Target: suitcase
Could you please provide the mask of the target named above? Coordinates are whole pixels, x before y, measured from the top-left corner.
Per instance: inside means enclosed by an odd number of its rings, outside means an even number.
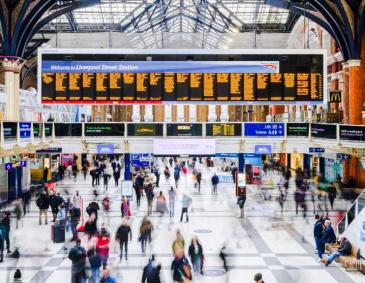
[[[54,224],[51,227],[51,238],[54,243],[64,243],[65,241],[65,227],[64,225]]]

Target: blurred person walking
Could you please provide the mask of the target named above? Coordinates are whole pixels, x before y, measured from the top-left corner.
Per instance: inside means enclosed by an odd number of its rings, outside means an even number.
[[[176,192],[172,186],[171,187],[168,193],[169,197],[169,208],[170,218],[173,217],[174,217],[175,205],[176,196]]]
[[[181,223],[183,219],[183,215],[186,214],[186,222],[189,222],[188,213],[188,209],[190,205],[191,207],[192,201],[191,197],[187,196],[189,195],[184,194],[183,197],[182,202],[181,200],[182,204],[182,210],[180,220]]]
[[[150,220],[145,216],[142,221],[140,228],[139,240],[141,243],[141,249],[143,254],[145,254],[146,250],[147,242],[151,243],[152,237],[153,226]]]
[[[196,236],[193,236],[191,243],[189,247],[188,253],[193,266],[194,273],[197,275],[199,274],[203,274],[202,268],[204,259],[203,250],[202,246],[200,242]]]
[[[132,242],[132,232],[130,227],[126,218],[125,217],[122,221],[122,223],[119,227],[116,233],[116,240],[119,241],[120,247],[120,261],[122,261],[123,255],[123,247],[124,245],[125,256],[125,260],[128,260],[128,237]]]

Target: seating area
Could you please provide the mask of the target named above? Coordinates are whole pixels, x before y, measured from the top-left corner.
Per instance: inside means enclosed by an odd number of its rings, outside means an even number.
[[[360,259],[358,255],[359,253],[359,249],[353,246],[352,248],[352,252],[351,256],[341,256],[336,259],[336,262],[340,264],[348,271],[359,271],[365,274],[365,260]],[[340,245],[337,243],[327,243],[325,246],[325,250],[330,254],[338,249]]]

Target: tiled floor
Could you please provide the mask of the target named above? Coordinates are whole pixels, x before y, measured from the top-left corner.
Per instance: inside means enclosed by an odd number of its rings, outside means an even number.
[[[169,269],[172,258],[171,245],[177,228],[181,229],[186,241],[190,242],[191,235],[197,234],[203,246],[206,258],[205,275],[194,278],[194,282],[207,282],[211,283],[226,282],[252,282],[255,272],[262,272],[265,282],[278,282],[282,283],[297,282],[319,282],[323,283],[338,282],[365,282],[363,275],[355,272],[346,272],[335,265],[326,268],[316,261],[312,237],[313,217],[310,213],[307,224],[300,215],[296,217],[292,198],[285,203],[285,213],[281,217],[278,203],[274,201],[263,202],[252,188],[246,203],[246,217],[243,221],[237,217],[238,211],[235,201],[233,184],[220,184],[218,196],[210,195],[209,177],[207,172],[203,167],[203,187],[199,195],[193,187],[190,176],[182,179],[178,192],[180,200],[182,192],[186,192],[194,199],[189,223],[179,223],[178,218],[181,207],[178,201],[174,218],[153,216],[152,220],[155,227],[152,245],[146,256],[142,256],[137,236],[140,222],[146,211],[147,202],[143,199],[141,209],[137,210],[134,203],[131,224],[134,236],[130,245],[128,262],[119,262],[118,252],[119,248],[113,241],[109,262],[114,277],[121,283],[134,283],[141,282],[142,267],[148,262],[148,255],[152,252],[156,254],[163,267],[162,276],[165,282],[172,282]],[[50,242],[50,226],[38,226],[38,211],[33,202],[31,213],[26,216],[20,229],[11,231],[12,248],[19,247],[21,256],[18,260],[7,258],[0,266],[0,282],[10,282],[16,268],[22,271],[24,282],[39,282],[59,283],[70,282],[70,261],[67,257],[67,251],[74,243],[54,244]],[[111,185],[112,210],[108,216],[102,214],[99,221],[109,223],[109,228],[113,236],[121,220],[120,213],[120,190]],[[76,182],[67,180],[58,187],[63,194],[65,187],[72,194],[78,189],[84,197],[87,204],[93,197],[89,178],[84,182],[81,178]],[[222,263],[218,255],[220,249],[225,243],[229,254],[228,263],[231,270],[227,273],[223,272]],[[335,204],[337,208],[345,208],[349,204],[341,201]],[[169,186],[162,177],[161,186],[164,192]],[[67,240],[72,236],[67,233]]]

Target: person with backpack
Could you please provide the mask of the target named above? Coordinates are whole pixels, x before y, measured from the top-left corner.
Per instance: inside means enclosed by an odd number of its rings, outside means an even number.
[[[88,257],[91,270],[91,277],[89,282],[92,283],[97,283],[99,282],[100,274],[100,269],[102,264],[100,256],[96,253],[96,250],[94,245],[91,245],[87,252],[87,257]]]
[[[140,231],[139,240],[141,243],[141,249],[143,254],[145,254],[146,250],[147,241],[151,243],[152,237],[153,226],[150,220],[145,216],[142,221],[140,228]]]
[[[157,264],[155,260],[155,256],[156,255],[152,254],[151,258],[146,266],[144,267],[142,277],[142,283],[161,283],[160,274],[161,268],[161,264]]]
[[[128,235],[130,239],[131,242],[132,240],[132,232],[130,226],[129,226],[127,218],[123,218],[122,223],[119,227],[116,233],[116,240],[119,241],[120,247],[120,261],[122,261],[123,253],[123,247],[124,245],[125,255],[125,260],[128,260]]]
[[[58,192],[58,194],[53,193],[49,198],[49,201],[53,217],[52,223],[53,222],[55,222],[57,215],[59,211],[59,207],[63,201],[63,199]]]
[[[85,248],[81,246],[81,242],[78,238],[76,241],[76,245],[69,251],[68,258],[72,261],[71,270],[71,283],[80,283],[85,282],[86,278],[85,269],[86,260],[86,256],[87,256]]]
[[[186,212],[186,222],[189,222],[188,211],[189,206],[191,206],[192,202],[191,196],[190,198],[188,195],[184,194],[183,197],[182,202],[181,200],[182,204],[182,210],[180,220],[181,223],[183,219],[183,216]]]
[[[175,256],[173,262],[172,260],[171,269],[173,281],[175,283],[182,283],[180,282],[186,283],[191,282],[192,278],[192,276],[191,267],[187,258],[185,257],[183,249],[179,248],[175,253]]]
[[[216,174],[215,172],[211,180],[212,184],[212,193],[213,195],[217,195],[217,187],[219,182],[219,178]]]
[[[49,197],[44,193],[46,192],[42,192],[36,201],[36,204],[39,209],[40,209],[39,214],[39,225],[42,225],[42,215],[44,215],[45,221],[46,226],[48,223],[47,213],[50,205]]]
[[[115,186],[118,187],[119,183],[119,178],[120,180],[121,173],[119,169],[117,169],[113,171],[113,175],[115,183]]]

